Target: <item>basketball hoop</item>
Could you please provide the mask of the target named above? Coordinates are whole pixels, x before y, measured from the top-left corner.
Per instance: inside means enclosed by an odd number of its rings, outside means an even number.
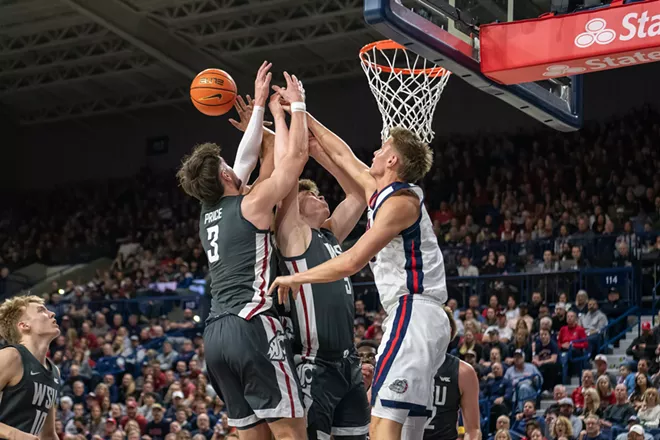
[[[427,143],[433,139],[434,133],[431,127],[434,111],[451,73],[445,69],[437,66],[420,56],[410,52],[403,46],[391,40],[383,40],[368,44],[360,50],[361,65],[368,79],[371,90],[377,102],[383,121],[381,136],[383,142],[388,138],[390,128],[398,126],[411,130]]]

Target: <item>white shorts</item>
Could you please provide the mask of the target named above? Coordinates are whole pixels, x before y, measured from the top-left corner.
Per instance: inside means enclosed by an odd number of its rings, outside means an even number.
[[[451,332],[450,325],[442,304],[421,294],[401,296],[397,307],[388,315],[383,324],[384,335],[379,348],[372,388],[372,407],[376,407],[376,402],[387,408],[407,409],[409,417],[429,416],[433,407],[433,399],[434,377],[444,361],[450,340]]]

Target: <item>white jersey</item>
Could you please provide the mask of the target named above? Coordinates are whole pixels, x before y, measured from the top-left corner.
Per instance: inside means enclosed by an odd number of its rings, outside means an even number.
[[[376,286],[379,292],[381,303],[386,312],[390,313],[399,302],[399,297],[410,294],[419,294],[443,304],[448,300],[443,257],[434,232],[430,218],[423,203],[424,198],[422,190],[418,186],[400,182],[394,182],[379,192],[374,194],[369,203],[367,230],[373,224],[380,206],[391,196],[398,191],[404,190],[413,191],[420,199],[420,214],[417,222],[402,232],[383,248],[370,263],[374,276]]]

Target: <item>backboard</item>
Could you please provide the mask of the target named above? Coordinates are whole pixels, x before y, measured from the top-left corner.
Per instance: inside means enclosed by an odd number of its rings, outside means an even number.
[[[386,37],[404,45],[407,49],[448,70],[471,85],[504,101],[543,123],[560,131],[574,131],[582,126],[582,75],[550,78],[541,81],[519,84],[505,85],[487,77],[481,71],[480,26],[492,23],[502,23],[535,18],[550,11],[551,0],[365,0],[365,21]]]

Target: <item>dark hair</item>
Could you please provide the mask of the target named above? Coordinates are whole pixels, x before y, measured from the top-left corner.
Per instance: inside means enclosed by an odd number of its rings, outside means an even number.
[[[209,204],[213,204],[217,203],[224,193],[224,187],[219,177],[219,170],[221,162],[220,154],[221,150],[217,144],[211,143],[204,143],[195,146],[192,153],[184,158],[181,166],[177,173],[177,177],[181,186],[186,193],[204,203]]]
[[[379,346],[378,342],[374,341],[376,340],[372,340],[366,339],[368,340],[363,340],[359,342],[356,346],[357,350],[363,347],[369,347],[374,349],[377,351]]]

